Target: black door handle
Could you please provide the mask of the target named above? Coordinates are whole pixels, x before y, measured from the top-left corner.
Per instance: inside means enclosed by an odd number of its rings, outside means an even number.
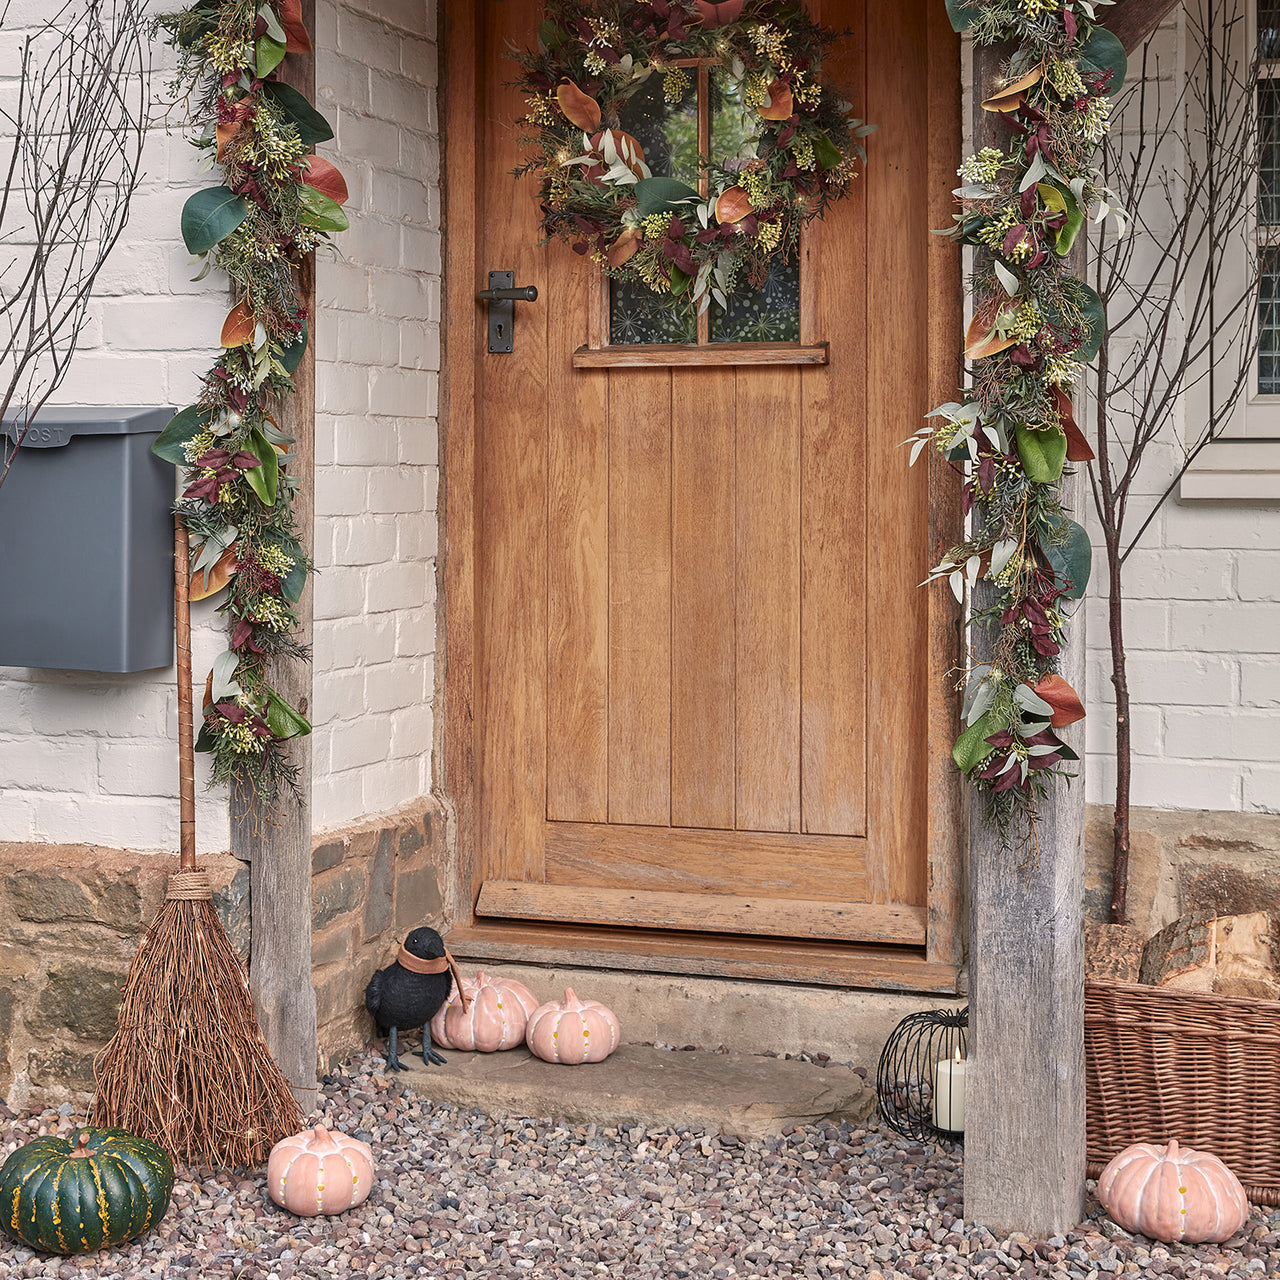
[[[536,286],[515,287],[513,271],[489,271],[489,288],[478,291],[477,298],[488,304],[488,352],[494,354],[508,354],[513,351],[514,311],[514,301],[534,302],[539,297]]]
[[[493,301],[536,301],[538,297],[538,289],[534,286],[509,288],[492,288],[479,291],[477,295],[478,299]]]

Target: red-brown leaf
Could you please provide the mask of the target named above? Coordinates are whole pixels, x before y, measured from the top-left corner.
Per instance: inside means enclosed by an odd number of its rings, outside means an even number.
[[[222,162],[225,157],[226,150],[241,129],[242,121],[234,120],[227,123],[216,125],[217,161]]]
[[[1058,674],[1050,673],[1043,676],[1034,687],[1033,691],[1054,709],[1049,723],[1055,728],[1065,727],[1085,717],[1086,713],[1079,696],[1072,686]]]
[[[753,212],[753,206],[747,191],[739,185],[727,188],[718,198],[715,207],[715,215],[717,222],[723,225],[736,223]]]
[[[279,7],[279,16],[286,35],[287,50],[298,53],[313,53],[313,45],[302,18],[301,0],[281,0]]]
[[[703,21],[703,26],[716,27],[729,24],[737,20],[744,6],[744,0],[722,0],[718,3],[710,3],[705,0],[695,0],[695,7]]]
[[[599,104],[567,79],[557,88],[557,101],[562,112],[569,121],[587,133],[593,133],[600,129],[602,115]]]
[[[1026,100],[1028,92],[1044,76],[1044,68],[1042,64],[982,102],[982,106],[986,111],[1009,113],[1018,109]]]
[[[234,306],[228,314],[221,333],[221,344],[224,348],[232,349],[250,342],[254,335],[256,322],[247,297]]]
[[[781,121],[789,119],[794,112],[794,105],[792,91],[787,85],[776,82],[769,86],[770,101],[759,109],[762,118],[774,121]]]
[[[340,170],[329,161],[317,155],[308,156],[309,168],[304,170],[301,176],[303,182],[324,194],[341,206],[349,199],[349,191],[345,179]]]
[[[1068,461],[1092,461],[1096,455],[1087,438],[1074,419],[1072,400],[1060,387],[1053,387],[1053,393],[1061,425],[1068,442],[1066,457]]]
[[[208,598],[218,593],[227,585],[237,566],[235,544],[225,550],[209,571],[207,586],[205,580],[205,572],[199,569],[192,574],[190,588],[190,600],[194,602]],[[206,701],[212,700],[207,697]]]
[[[606,256],[608,267],[616,269],[625,264],[639,249],[642,237],[640,231],[636,228],[625,228],[616,240]]]
[[[968,327],[966,335],[965,356],[971,360],[981,359],[1012,347],[1017,340],[1011,337],[1001,337],[994,331],[1002,309],[998,299],[976,310]]]

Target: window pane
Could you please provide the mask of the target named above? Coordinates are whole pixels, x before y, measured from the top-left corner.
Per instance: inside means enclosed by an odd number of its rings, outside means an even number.
[[[696,70],[692,68],[685,71],[688,86],[678,102],[669,105],[665,100],[663,75],[655,73],[649,75],[619,113],[620,127],[635,137],[641,145],[647,164],[654,175],[676,178],[696,188],[699,176]]]
[[[616,280],[610,280],[610,344],[697,343],[696,316],[691,306],[672,307],[669,295],[653,291],[644,283]]]
[[[1263,59],[1280,58],[1280,4],[1273,0],[1259,0],[1257,7],[1257,40],[1258,56]]]
[[[1258,114],[1260,155],[1258,197],[1258,221],[1264,225],[1280,225],[1280,81],[1266,80],[1258,83]]]
[[[1260,261],[1259,328],[1260,337],[1258,356],[1258,394],[1280,394],[1280,250],[1272,247],[1261,250]]]

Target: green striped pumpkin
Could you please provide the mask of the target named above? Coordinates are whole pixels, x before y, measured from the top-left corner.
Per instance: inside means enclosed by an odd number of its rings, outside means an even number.
[[[72,1135],[76,1145],[54,1135],[40,1138],[14,1151],[0,1168],[0,1226],[33,1249],[54,1254],[74,1254],[123,1243],[149,1229],[165,1215],[174,1183],[172,1159],[155,1143],[118,1128],[82,1128]]]

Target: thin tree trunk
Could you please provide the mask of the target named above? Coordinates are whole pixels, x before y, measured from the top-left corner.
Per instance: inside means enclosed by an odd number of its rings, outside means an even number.
[[[1121,563],[1117,547],[1108,545],[1109,587],[1109,613],[1112,674],[1116,703],[1115,739],[1117,772],[1114,817],[1113,874],[1110,920],[1113,924],[1127,924],[1127,887],[1130,845],[1131,734],[1130,699],[1127,677],[1127,658],[1123,635]]]

